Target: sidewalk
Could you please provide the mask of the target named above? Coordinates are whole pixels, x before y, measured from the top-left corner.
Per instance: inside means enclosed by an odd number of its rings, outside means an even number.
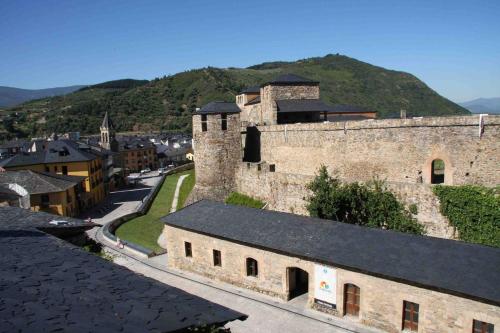
[[[174,270],[167,267],[168,254],[145,259],[137,257],[114,247],[109,243],[98,233],[98,240],[106,247],[106,251],[115,257],[114,262],[139,273],[211,301],[247,314],[249,318],[245,321],[232,322],[227,325],[233,333],[246,332],[346,332],[374,333],[380,331],[366,327],[352,320],[334,317],[302,306],[303,302],[285,302],[278,299],[229,284],[209,279],[202,276],[187,272]]]

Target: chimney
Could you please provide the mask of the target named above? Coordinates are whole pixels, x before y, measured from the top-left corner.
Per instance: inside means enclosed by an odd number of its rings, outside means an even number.
[[[400,112],[400,117],[401,119],[405,119],[407,118],[406,111],[407,110],[401,109]]]

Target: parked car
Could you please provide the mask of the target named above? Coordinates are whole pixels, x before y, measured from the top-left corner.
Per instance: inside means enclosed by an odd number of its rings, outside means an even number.
[[[150,168],[146,168],[140,171],[140,173],[141,175],[151,172],[151,169]]]
[[[165,173],[165,171],[166,173],[168,169],[163,167],[159,168],[158,171],[159,175],[161,175]]]

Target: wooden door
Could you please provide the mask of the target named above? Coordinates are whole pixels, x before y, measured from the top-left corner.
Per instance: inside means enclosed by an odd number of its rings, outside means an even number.
[[[345,292],[344,293],[344,309],[346,315],[358,316],[359,315],[360,305],[360,288],[355,285],[351,284],[346,284],[344,288]]]

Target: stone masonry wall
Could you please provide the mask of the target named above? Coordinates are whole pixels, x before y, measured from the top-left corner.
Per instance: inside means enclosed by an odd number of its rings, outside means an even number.
[[[462,332],[467,333],[472,332],[472,323],[474,319],[494,324],[496,328],[500,326],[500,308],[468,299],[371,276],[337,268],[337,310],[331,313],[338,316],[344,315],[344,285],[349,282],[360,287],[360,309],[359,322],[389,332],[401,332],[404,300],[419,303],[419,332]],[[167,226],[163,229],[167,239],[169,257],[168,264],[171,268],[190,271],[221,281],[226,282],[287,300],[289,292],[287,277],[287,267],[298,267],[308,272],[309,280],[308,306],[313,305],[314,293],[314,262],[265,250],[255,248]],[[259,277],[247,277],[245,263],[248,256],[258,261]],[[213,249],[221,251],[222,267],[213,267]],[[193,258],[186,258],[184,254],[184,241],[191,242]]]
[[[376,177],[385,180],[392,191],[407,204],[417,203],[418,211],[417,219],[426,227],[427,235],[449,238],[456,236],[445,217],[440,214],[438,199],[434,196],[430,182],[432,160],[439,158],[445,162],[445,185],[480,184],[492,187],[500,184],[500,116],[486,116],[484,122],[484,130],[480,139],[478,116],[394,120],[370,120],[357,122],[258,126],[260,132],[262,163],[259,172],[257,164],[240,163],[236,176],[236,190],[258,198],[268,203],[268,209],[291,212],[299,214],[307,214],[303,198],[309,195],[304,185],[310,182],[321,165],[326,165],[331,173],[346,182],[371,180]],[[269,172],[269,164],[274,164],[276,172]]]
[[[207,131],[203,132],[201,122],[201,115],[193,115],[193,132],[196,184],[189,201],[195,201],[201,198],[209,198],[217,200],[223,200],[225,196],[235,188],[235,170],[241,158],[241,148],[240,119],[239,114],[227,114],[227,130],[221,130],[221,114],[212,114],[207,116]]]
[[[295,99],[319,99],[320,94],[319,85],[292,85],[288,86],[276,85],[265,85],[261,90],[261,102],[262,122],[268,125],[277,124],[277,111],[276,100]]]

